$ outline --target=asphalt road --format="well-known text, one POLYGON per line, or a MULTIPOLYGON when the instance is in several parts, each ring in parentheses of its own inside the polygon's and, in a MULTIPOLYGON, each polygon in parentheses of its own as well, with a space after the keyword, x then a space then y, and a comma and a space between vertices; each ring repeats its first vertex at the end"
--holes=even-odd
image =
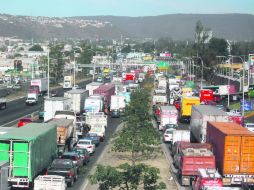
MULTIPOLYGON (((25 97, 7 103, 7 109, 4 110, 0 110, 0 126, 4 126, 8 127, 13 125, 15 122, 18 123, 14 120, 16 120, 41 109, 43 109, 44 104, 43 97, 39 97, 39 101, 37 105, 29 106, 28 107, 25 103, 26 98, 25 97)), ((80 88, 84 88, 86 84, 90 83, 92 81, 90 80, 87 81, 79 83, 80 88)), ((63 88, 58 88, 60 89, 53 89, 58 91, 58 96, 63 96, 64 90, 63 88)))
POLYGON ((108 126, 106 130, 105 139, 103 143, 102 141, 98 147, 96 147, 95 153, 91 156, 90 161, 87 166, 84 167, 84 169, 85 173, 81 174, 78 179, 79 180, 75 182, 73 187, 68 188, 68 189, 73 190, 79 190, 84 189, 83 187, 84 183, 87 178, 88 170, 89 172, 96 163, 105 147, 109 144, 110 144, 110 139, 114 133, 121 121, 121 119, 119 118, 110 118, 109 116, 108 121, 108 126))

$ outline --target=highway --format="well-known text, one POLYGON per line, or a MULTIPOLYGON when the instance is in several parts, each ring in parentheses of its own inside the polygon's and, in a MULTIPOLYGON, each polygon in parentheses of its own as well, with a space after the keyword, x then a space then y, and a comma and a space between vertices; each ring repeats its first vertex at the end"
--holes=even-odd
MULTIPOLYGON (((7 103, 7 109, 3 110, 0 110, 0 126, 10 127, 11 125, 12 127, 15 122, 18 123, 14 120, 16 120, 34 112, 39 111, 41 108, 43 111, 43 105, 44 107, 43 101, 43 97, 39 97, 39 101, 37 105, 29 106, 28 107, 25 103, 26 97, 25 97, 7 103)), ((87 80, 87 81, 79 83, 80 88, 84 88, 86 84, 90 83, 91 81, 91 79, 87 80)), ((59 96, 63 96, 64 90, 63 88, 53 89, 56 90, 57 90, 59 96)))

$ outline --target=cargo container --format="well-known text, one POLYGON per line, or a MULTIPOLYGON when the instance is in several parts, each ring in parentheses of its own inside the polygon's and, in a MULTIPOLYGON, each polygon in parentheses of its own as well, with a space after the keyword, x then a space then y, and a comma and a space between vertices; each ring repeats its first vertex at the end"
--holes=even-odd
POLYGON ((46 176, 39 175, 34 181, 34 190, 48 190, 46 189, 55 190, 66 190, 65 177, 60 176, 56 175, 44 175, 46 176))
POLYGON ((45 98, 44 101, 44 120, 45 122, 53 118, 54 118, 55 112, 57 111, 70 110, 71 106, 71 100, 70 98, 62 97, 53 97, 49 98, 45 98))
POLYGON ((108 83, 110 84, 105 84, 99 87, 93 91, 93 94, 96 95, 100 95, 104 97, 104 103, 105 109, 108 109, 110 106, 111 100, 111 96, 115 94, 115 86, 116 85, 112 84, 108 83))
POLYGON ((182 97, 181 101, 179 117, 179 120, 184 121, 189 121, 191 116, 192 110, 192 106, 196 105, 200 105, 200 99, 197 97, 182 97))
POLYGON ((223 184, 226 185, 246 183, 254 183, 254 133, 243 127, 235 123, 225 122, 208 122, 207 127, 207 142, 212 145, 213 152, 216 158, 216 165, 223 178, 223 184))
POLYGON ((66 144, 67 140, 73 140, 71 139, 75 138, 75 130, 74 126, 73 121, 72 119, 58 118, 54 118, 48 122, 48 124, 55 125, 56 125, 57 129, 57 142, 58 146, 62 146, 66 144))
POLYGON ((111 111, 116 111, 123 112, 125 108, 126 105, 125 100, 125 96, 119 95, 112 95, 111 98, 111 102, 110 111, 113 112, 111 111))
POLYGON ((0 161, 5 161, 9 162, 8 182, 10 183, 12 187, 22 188, 26 188, 30 187, 35 177, 45 170, 49 166, 52 161, 57 155, 57 140, 56 142, 57 135, 56 126, 54 125, 43 123, 44 124, 34 123, 30 123, 20 128, 14 128, 4 131, 1 128, 0 141, 0 161))
POLYGON ((206 142, 206 134, 207 122, 210 121, 228 122, 228 115, 222 110, 221 110, 214 106, 208 105, 200 105, 198 106, 193 106, 192 109, 191 120, 190 124, 191 138, 191 142, 206 142))
POLYGON ((172 146, 175 142, 179 141, 188 142, 190 142, 190 131, 188 130, 175 130, 173 131, 172 146))
POLYGON ((88 90, 78 89, 73 89, 75 90, 71 90, 64 93, 64 97, 69 98, 70 98, 71 102, 70 100, 71 105, 70 106, 70 110, 74 111, 77 115, 78 114, 82 113, 84 108, 84 104, 85 100, 89 97, 89 92, 88 90))
POLYGON ((102 83, 96 82, 92 82, 86 85, 86 90, 90 91, 89 92, 89 96, 93 95, 93 90, 94 90, 104 84, 102 83))
POLYGON ((188 148, 181 151, 180 164, 178 171, 178 175, 179 179, 181 185, 188 186, 190 185, 191 179, 194 179, 198 174, 198 169, 201 168, 212 169, 216 169, 215 162, 215 158, 213 154, 210 150, 204 149, 198 149, 188 148))

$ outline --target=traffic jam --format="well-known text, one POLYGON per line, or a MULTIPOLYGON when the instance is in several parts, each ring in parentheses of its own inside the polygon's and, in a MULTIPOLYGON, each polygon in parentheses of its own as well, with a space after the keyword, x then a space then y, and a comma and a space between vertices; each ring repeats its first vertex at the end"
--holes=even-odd
MULTIPOLYGON (((124 114, 124 110, 130 101, 131 92, 141 85, 146 74, 137 69, 129 72, 117 73, 108 82, 109 72, 103 72, 103 77, 98 77, 96 81, 88 83, 84 90, 74 83, 72 76, 65 77, 63 88, 65 89, 63 97, 51 94, 43 97, 44 101, 43 109, 39 114, 39 120, 29 117, 19 119, 17 125, 10 127, 0 127, 0 160, 7 164, 2 164, 1 173, 1 177, 4 183, 1 187, 8 187, 21 189, 26 188, 32 188, 36 190, 56 188, 63 190, 67 187, 73 187, 74 183, 78 180, 85 166, 88 165, 97 149, 106 138, 107 128, 110 127, 109 117, 114 118, 120 118, 124 114)), ((28 106, 34 105, 30 101, 36 104, 41 93, 47 87, 45 79, 36 79, 31 81, 31 86, 28 90, 28 96, 26 102, 28 106)))
POLYGON ((194 82, 185 76, 166 75, 162 72, 155 74, 155 86, 153 98, 153 109, 154 117, 157 123, 158 130, 162 132, 162 141, 165 143, 169 153, 172 171, 175 175, 175 179, 180 186, 196 190, 205 189, 241 189, 245 187, 251 188, 254 183, 254 159, 253 155, 254 145, 254 141, 253 124, 244 122, 244 118, 239 110, 231 110, 226 106, 229 93, 231 100, 237 92, 233 85, 212 85, 208 83, 200 88, 200 84, 198 81, 194 82))

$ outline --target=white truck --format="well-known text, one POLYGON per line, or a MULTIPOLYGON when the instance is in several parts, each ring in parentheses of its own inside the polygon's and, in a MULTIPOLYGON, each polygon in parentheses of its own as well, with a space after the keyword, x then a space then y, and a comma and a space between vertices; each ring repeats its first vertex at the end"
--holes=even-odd
POLYGON ((47 189, 54 190, 66 190, 65 177, 54 175, 43 175, 45 176, 39 175, 34 181, 34 190, 49 190, 47 189))
POLYGON ((155 94, 166 94, 167 93, 167 89, 164 87, 161 86, 159 87, 158 88, 154 90, 155 94))
POLYGON ((160 106, 160 114, 159 119, 160 123, 159 126, 159 130, 163 130, 165 126, 165 125, 169 124, 173 124, 175 125, 177 124, 178 116, 178 112, 176 108, 174 107, 176 106, 160 106))
POLYGON ((38 103, 38 94, 36 93, 29 93, 27 94, 26 105, 34 105, 38 103))
POLYGON ((46 78, 43 78, 39 79, 34 79, 30 81, 30 86, 28 92, 31 93, 37 93, 38 95, 42 95, 46 93, 47 93, 48 89, 48 79, 46 78))
POLYGON ((6 98, 0 98, 0 111, 2 109, 6 109, 7 107, 6 101, 7 103, 6 98))
POLYGON ((112 95, 111 98, 111 102, 110 109, 111 113, 113 110, 117 110, 121 112, 123 112, 126 105, 125 98, 125 96, 121 95, 112 95))
POLYGON ((153 95, 153 105, 159 104, 164 105, 166 105, 168 102, 167 95, 165 94, 155 94, 157 95, 153 95))
POLYGON ((44 101, 44 122, 45 122, 53 118, 54 118, 56 110, 57 111, 70 110, 71 106, 71 102, 70 98, 62 97, 52 97, 48 98, 45 98, 44 101))
POLYGON ((191 142, 197 142, 202 143, 206 142, 206 135, 207 123, 208 121, 225 122, 229 122, 229 117, 226 112, 223 111, 214 106, 208 105, 200 105, 198 106, 192 106, 191 119, 190 126, 191 138, 191 142))
POLYGON ((64 97, 69 98, 71 99, 71 103, 70 110, 74 111, 77 114, 81 114, 79 113, 83 112, 84 107, 84 103, 85 101, 89 96, 89 92, 88 90, 78 89, 73 89, 75 90, 71 90, 64 93, 64 97))
POLYGON ((101 140, 104 140, 105 136, 105 131, 107 127, 107 116, 103 113, 105 112, 100 112, 98 113, 90 113, 86 115, 86 126, 87 124, 90 128, 90 131, 88 132, 96 133, 99 137, 100 135, 101 140))
POLYGON ((65 89, 71 89, 73 87, 74 83, 73 76, 64 76, 64 80, 63 87, 65 89))
POLYGON ((104 100, 102 96, 98 95, 94 95, 89 97, 85 100, 84 107, 84 108, 83 112, 86 113, 96 113, 104 111, 104 100))
POLYGON ((89 92, 89 96, 93 95, 93 90, 94 90, 102 85, 103 85, 103 83, 97 82, 92 82, 86 85, 86 90, 90 91, 89 92))

